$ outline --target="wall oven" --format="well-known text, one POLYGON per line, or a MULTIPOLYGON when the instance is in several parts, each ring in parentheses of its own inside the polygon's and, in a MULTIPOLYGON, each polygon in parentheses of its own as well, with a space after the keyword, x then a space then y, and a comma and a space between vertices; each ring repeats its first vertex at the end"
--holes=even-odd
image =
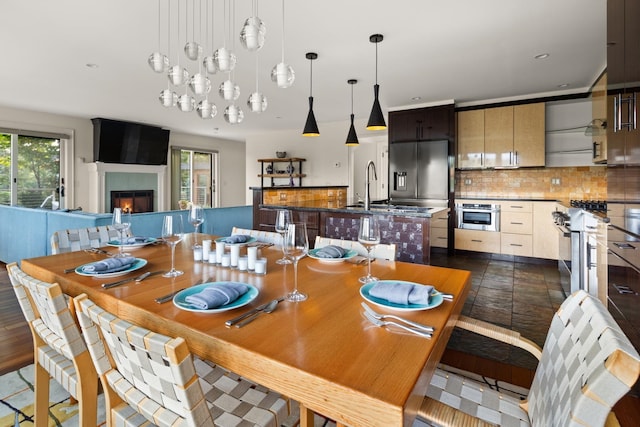
POLYGON ((460 203, 456 204, 457 224, 457 228, 464 229, 468 229, 488 231, 500 231, 500 204, 495 204, 460 203))

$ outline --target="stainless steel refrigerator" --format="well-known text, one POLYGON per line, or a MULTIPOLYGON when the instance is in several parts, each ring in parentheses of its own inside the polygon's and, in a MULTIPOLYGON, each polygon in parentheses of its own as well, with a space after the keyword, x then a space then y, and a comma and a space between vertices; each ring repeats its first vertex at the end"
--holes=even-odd
POLYGON ((449 191, 449 142, 445 140, 408 142, 389 144, 389 195, 393 203, 399 203, 403 202, 437 206, 447 206, 449 191))

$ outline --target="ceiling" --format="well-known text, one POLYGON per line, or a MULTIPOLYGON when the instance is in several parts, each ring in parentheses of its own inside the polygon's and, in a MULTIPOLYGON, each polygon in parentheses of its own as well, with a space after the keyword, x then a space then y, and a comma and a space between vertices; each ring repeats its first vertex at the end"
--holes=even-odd
POLYGON ((354 88, 354 110, 356 118, 367 119, 372 105, 376 50, 368 36, 379 32, 385 38, 378 46, 378 76, 382 109, 388 110, 453 100, 460 105, 512 99, 586 92, 606 65, 606 0, 408 0, 386 1, 356 0, 286 0, 284 26, 284 60, 294 68, 297 77, 292 88, 278 89, 268 75, 282 55, 282 0, 179 0, 181 18, 189 17, 188 25, 182 20, 178 42, 177 0, 172 0, 171 14, 167 12, 167 0, 160 0, 160 21, 158 15, 158 0, 1 0, 0 51, 0 105, 88 118, 101 117, 159 125, 175 131, 239 140, 258 132, 302 128, 306 119, 310 86, 310 61, 305 58, 306 52, 316 52, 319 58, 313 62, 314 111, 322 134, 322 122, 347 121, 351 110, 351 94, 347 79, 359 79, 354 88), (198 63, 189 61, 177 47, 185 45, 185 34, 193 34, 205 45, 205 54, 223 45, 226 25, 226 46, 237 52, 238 64, 232 78, 241 88, 240 98, 236 102, 245 112, 244 122, 234 126, 225 122, 222 112, 228 103, 217 94, 217 87, 227 76, 219 73, 211 77, 214 88, 208 98, 218 106, 218 116, 204 121, 195 114, 161 106, 157 95, 168 86, 166 76, 154 73, 146 63, 148 55, 158 50, 159 22, 163 22, 159 47, 167 54, 166 20, 172 20, 172 65, 180 52, 180 62, 195 73, 198 63), (258 54, 244 50, 237 38, 244 21, 257 5, 257 14, 267 25, 266 43, 258 54), (268 97, 268 109, 262 114, 249 113, 245 102, 256 85, 256 68, 260 90, 268 97), (192 25, 194 9, 206 17, 192 25), (545 59, 533 59, 542 52, 550 55, 545 59), (207 21, 214 24, 208 37, 207 21))

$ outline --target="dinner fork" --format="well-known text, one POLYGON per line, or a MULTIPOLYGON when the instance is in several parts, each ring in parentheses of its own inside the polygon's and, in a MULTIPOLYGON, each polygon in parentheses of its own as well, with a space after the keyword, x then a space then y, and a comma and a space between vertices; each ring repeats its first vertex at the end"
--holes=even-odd
POLYGON ((375 325, 379 327, 388 326, 392 325, 402 329, 406 331, 420 336, 426 338, 431 338, 432 336, 430 333, 407 326, 403 324, 392 321, 388 321, 382 320, 376 318, 370 314, 365 310, 364 312, 365 318, 375 325))
POLYGON ((425 325, 397 316, 390 314, 382 314, 378 313, 368 306, 365 302, 360 303, 367 313, 379 320, 392 319, 398 320, 411 326, 425 331, 430 333, 434 331, 433 327, 425 325))

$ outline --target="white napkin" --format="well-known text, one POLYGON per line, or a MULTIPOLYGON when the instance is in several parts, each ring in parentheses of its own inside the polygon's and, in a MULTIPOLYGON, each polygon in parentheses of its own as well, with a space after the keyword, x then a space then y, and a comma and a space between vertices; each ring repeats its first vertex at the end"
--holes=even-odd
POLYGON ((428 305, 431 292, 433 291, 434 287, 429 285, 424 285, 405 282, 377 282, 369 289, 369 294, 374 297, 387 300, 392 303, 405 305, 412 304, 428 305))
POLYGON ((185 297, 185 301, 195 307, 201 309, 211 309, 226 305, 234 301, 249 290, 249 288, 245 283, 228 282, 227 283, 209 286, 205 288, 200 292, 185 297))
POLYGON ((122 271, 130 268, 132 264, 136 261, 136 257, 114 257, 110 258, 107 258, 101 261, 99 261, 82 266, 82 272, 87 273, 92 273, 101 274, 122 271))

